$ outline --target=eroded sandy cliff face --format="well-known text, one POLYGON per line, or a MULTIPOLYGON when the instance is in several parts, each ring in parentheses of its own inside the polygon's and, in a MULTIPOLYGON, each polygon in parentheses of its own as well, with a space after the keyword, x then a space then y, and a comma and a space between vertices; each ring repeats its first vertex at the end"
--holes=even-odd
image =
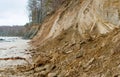
POLYGON ((35 60, 35 66, 34 68, 35 72, 34 76, 37 77, 118 77, 120 74, 120 63, 119 59, 120 51, 119 46, 120 48, 120 27, 119 29, 120 23, 120 0, 66 0, 60 8, 52 15, 47 18, 46 19, 42 25, 42 26, 35 38, 33 39, 32 43, 37 47, 36 51, 35 60))
POLYGON ((93 35, 103 34, 108 32, 112 30, 120 25, 120 1, 118 0, 75 0, 69 0, 71 1, 66 1, 62 7, 58 10, 52 16, 46 20, 42 26, 41 30, 38 33, 35 39, 41 40, 40 41, 40 42, 45 40, 57 37, 62 31, 66 30, 72 26, 73 27, 74 25, 74 29, 76 29, 83 38, 86 38, 86 34, 89 33, 93 35))

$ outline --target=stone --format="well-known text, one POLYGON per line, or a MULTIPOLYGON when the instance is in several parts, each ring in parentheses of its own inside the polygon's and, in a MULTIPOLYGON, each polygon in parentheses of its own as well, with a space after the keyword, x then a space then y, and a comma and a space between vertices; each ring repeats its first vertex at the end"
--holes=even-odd
POLYGON ((84 65, 84 68, 86 68, 90 65, 92 64, 92 63, 95 59, 96 58, 91 58, 88 62, 88 63, 84 65))
POLYGON ((57 77, 57 73, 50 73, 49 72, 48 77, 57 77))
POLYGON ((80 51, 76 54, 76 58, 79 58, 83 56, 83 52, 81 51, 80 51))
POLYGON ((73 52, 73 50, 68 50, 70 51, 64 52, 68 54, 69 53, 73 52))

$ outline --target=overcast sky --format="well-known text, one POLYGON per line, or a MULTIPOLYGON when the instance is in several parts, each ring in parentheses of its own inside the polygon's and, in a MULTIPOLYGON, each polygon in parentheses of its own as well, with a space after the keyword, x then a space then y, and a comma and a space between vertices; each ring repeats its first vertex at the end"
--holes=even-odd
POLYGON ((27 9, 26 10, 27 4, 27 0, 0 0, 0 25, 24 25, 27 21, 28 23, 27 9))

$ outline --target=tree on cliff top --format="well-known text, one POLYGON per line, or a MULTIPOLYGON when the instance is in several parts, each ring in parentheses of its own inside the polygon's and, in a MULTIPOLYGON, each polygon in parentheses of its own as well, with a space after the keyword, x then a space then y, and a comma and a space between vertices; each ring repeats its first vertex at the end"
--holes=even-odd
POLYGON ((58 8, 62 3, 64 0, 28 0, 28 5, 29 17, 30 23, 35 24, 37 24, 42 23, 42 22, 47 15, 58 8))

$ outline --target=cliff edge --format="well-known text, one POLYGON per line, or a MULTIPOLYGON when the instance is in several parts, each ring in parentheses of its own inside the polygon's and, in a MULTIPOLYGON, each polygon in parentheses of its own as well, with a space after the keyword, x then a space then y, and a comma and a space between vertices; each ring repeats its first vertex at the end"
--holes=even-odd
POLYGON ((120 23, 120 0, 65 0, 60 8, 55 12, 47 18, 45 20, 37 34, 32 40, 32 44, 36 47, 35 52, 36 50, 36 54, 34 58, 34 70, 36 71, 34 75, 36 77, 119 77, 120 75, 120 56, 119 58, 120 52, 119 53, 120 49, 119 50, 120 44, 120 27, 119 29, 120 23))

